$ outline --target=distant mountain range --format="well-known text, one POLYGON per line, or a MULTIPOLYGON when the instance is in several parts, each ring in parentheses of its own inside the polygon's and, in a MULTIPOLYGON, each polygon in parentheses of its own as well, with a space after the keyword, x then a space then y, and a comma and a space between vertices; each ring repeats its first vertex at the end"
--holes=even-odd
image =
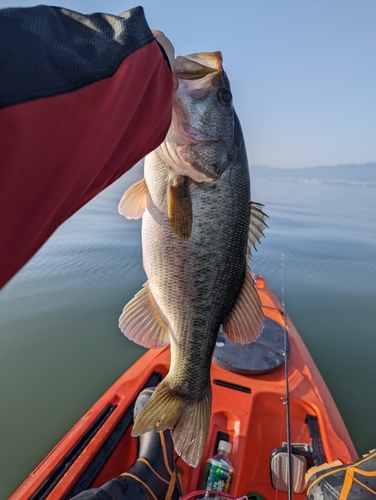
POLYGON ((354 164, 333 166, 329 167, 324 166, 305 168, 278 168, 262 166, 250 166, 251 176, 252 179, 267 180, 265 179, 298 182, 321 183, 327 183, 364 184, 376 185, 376 163, 367 163, 365 164, 354 164))

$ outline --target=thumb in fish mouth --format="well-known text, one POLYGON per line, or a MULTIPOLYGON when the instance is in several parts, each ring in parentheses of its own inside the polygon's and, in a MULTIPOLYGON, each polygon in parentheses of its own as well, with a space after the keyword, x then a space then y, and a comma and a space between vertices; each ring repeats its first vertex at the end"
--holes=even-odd
POLYGON ((214 52, 199 53, 186 56, 177 56, 174 63, 174 72, 178 78, 189 80, 200 79, 211 73, 222 71, 222 53, 218 51, 214 52))
POLYGON ((170 65, 172 71, 174 71, 174 58, 175 52, 174 47, 170 40, 168 39, 164 33, 158 30, 151 30, 157 42, 161 45, 165 52, 168 58, 170 65))

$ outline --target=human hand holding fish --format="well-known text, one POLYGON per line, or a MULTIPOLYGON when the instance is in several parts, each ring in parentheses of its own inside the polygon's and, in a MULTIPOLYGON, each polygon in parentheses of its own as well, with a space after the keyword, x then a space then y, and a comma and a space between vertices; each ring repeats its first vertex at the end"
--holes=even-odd
POLYGON ((146 405, 135 423, 133 434, 139 435, 158 425, 158 430, 172 429, 175 450, 190 465, 197 466, 202 456, 210 419, 211 403, 210 366, 218 332, 221 327, 231 341, 243 344, 255 341, 263 327, 263 315, 259 298, 249 271, 250 248, 260 241, 266 226, 262 205, 250 202, 250 182, 247 156, 240 124, 234 109, 229 81, 222 67, 221 52, 195 54, 174 59, 174 71, 178 83, 174 91, 171 126, 163 143, 145 158, 145 177, 127 190, 119 203, 119 212, 127 218, 142 218, 142 244, 144 268, 148 278, 143 287, 125 307, 119 321, 120 329, 130 340, 149 348, 160 348, 170 343, 171 355, 170 370, 146 405))
POLYGON ((165 34, 159 30, 151 30, 156 40, 163 48, 169 60, 170 66, 173 72, 174 67, 175 53, 174 47, 171 41, 167 38, 165 34))

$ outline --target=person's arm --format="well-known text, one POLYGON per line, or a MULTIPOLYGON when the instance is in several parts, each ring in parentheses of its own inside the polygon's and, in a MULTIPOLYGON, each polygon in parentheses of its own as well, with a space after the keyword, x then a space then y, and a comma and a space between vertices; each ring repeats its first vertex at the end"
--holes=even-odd
POLYGON ((40 6, 28 9, 5 9, 0 12, 0 288, 23 266, 57 228, 62 223, 98 193, 113 182, 163 141, 171 121, 172 77, 166 54, 156 41, 146 22, 142 8, 138 7, 119 16, 104 14, 84 15, 61 8, 40 6))

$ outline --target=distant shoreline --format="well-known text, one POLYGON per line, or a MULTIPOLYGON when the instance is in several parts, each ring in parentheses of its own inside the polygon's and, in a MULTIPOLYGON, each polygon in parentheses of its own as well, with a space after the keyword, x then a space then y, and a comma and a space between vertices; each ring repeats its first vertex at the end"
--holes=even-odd
POLYGON ((250 166, 251 177, 255 180, 268 180, 288 182, 294 182, 314 184, 320 184, 324 183, 333 184, 359 185, 362 186, 376 186, 376 163, 369 163, 357 165, 342 165, 330 167, 283 168, 260 166, 250 166))
POLYGON ((376 182, 349 181, 333 180, 310 179, 306 179, 296 178, 298 179, 288 178, 266 177, 262 178, 254 177, 253 175, 252 180, 261 182, 265 181, 282 182, 301 183, 306 184, 317 184, 323 185, 321 184, 340 185, 344 185, 363 186, 376 187, 376 182))

